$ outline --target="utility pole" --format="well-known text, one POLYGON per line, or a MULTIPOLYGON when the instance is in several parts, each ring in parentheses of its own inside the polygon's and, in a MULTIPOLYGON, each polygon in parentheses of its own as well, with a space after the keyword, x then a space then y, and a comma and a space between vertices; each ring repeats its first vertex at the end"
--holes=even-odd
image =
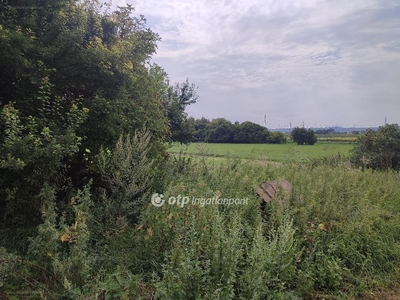
POLYGON ((385 125, 387 125, 387 117, 385 117, 385 125))

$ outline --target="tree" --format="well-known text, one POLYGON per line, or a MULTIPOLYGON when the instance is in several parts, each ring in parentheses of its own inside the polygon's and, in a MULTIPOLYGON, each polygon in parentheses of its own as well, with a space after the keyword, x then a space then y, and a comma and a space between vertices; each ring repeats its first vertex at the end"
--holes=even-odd
POLYGON ((194 132, 194 120, 190 120, 185 110, 188 105, 193 104, 197 102, 198 96, 196 92, 197 88, 194 84, 190 84, 187 78, 186 81, 180 84, 178 83, 173 86, 169 86, 166 92, 164 103, 164 108, 166 109, 166 113, 169 123, 171 131, 171 140, 183 143, 187 143, 193 140, 194 132))
POLYGON ((268 131, 268 129, 258 124, 247 121, 242 123, 237 121, 233 124, 229 121, 223 118, 215 119, 211 121, 203 117, 200 119, 194 120, 194 125, 195 133, 192 141, 196 142, 225 143, 273 143, 277 144, 286 142, 286 138, 284 134, 280 132, 276 132, 272 133, 268 131))
POLYGON ((270 137, 268 139, 268 143, 275 144, 282 144, 287 142, 285 135, 281 132, 271 132, 270 137))
POLYGON ((0 6, 0 126, 0 225, 36 226, 40 221, 41 199, 39 195, 45 184, 56 193, 57 209, 67 207, 71 196, 91 182, 93 192, 108 185, 95 167, 95 159, 102 149, 113 149, 120 137, 145 129, 149 130, 149 148, 145 155, 154 162, 154 170, 167 159, 166 143, 172 137, 184 142, 192 135, 193 122, 187 119, 185 107, 197 100, 194 86, 187 82, 170 87, 166 73, 159 66, 147 64, 156 49, 159 36, 146 27, 146 18, 133 16, 133 6, 119 7, 116 11, 104 10, 98 0, 81 1, 77 0, 22 0, 18 1, 1 1, 0 6))
POLYGON ((326 129, 319 129, 315 131, 315 134, 330 134, 335 133, 335 130, 333 128, 330 128, 326 129))
POLYGON ((357 166, 381 170, 393 169, 398 171, 400 168, 400 130, 398 124, 389 124, 380 127, 377 131, 371 129, 367 129, 366 133, 360 136, 356 144, 351 151, 351 162, 357 166))
POLYGON ((198 142, 206 141, 205 140, 207 135, 207 130, 210 123, 211 122, 207 119, 203 117, 200 119, 196 119, 194 124, 195 132, 194 138, 193 141, 198 142))
POLYGON ((264 127, 258 124, 256 124, 248 121, 240 124, 236 124, 234 127, 234 133, 233 142, 236 143, 267 143, 270 135, 269 131, 264 127))
POLYGON ((292 130, 291 135, 291 136, 294 142, 295 142, 299 145, 303 145, 305 144, 309 145, 313 145, 317 142, 317 138, 315 135, 313 130, 312 129, 308 129, 296 127, 292 130))
POLYGON ((205 141, 207 142, 214 143, 231 143, 233 142, 234 130, 234 125, 229 121, 223 118, 218 118, 212 120, 208 127, 205 141))

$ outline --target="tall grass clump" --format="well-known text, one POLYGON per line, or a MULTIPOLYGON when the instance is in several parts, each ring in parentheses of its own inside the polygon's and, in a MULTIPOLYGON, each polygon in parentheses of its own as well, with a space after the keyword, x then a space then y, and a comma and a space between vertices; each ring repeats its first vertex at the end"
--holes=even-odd
POLYGON ((104 149, 103 177, 104 189, 91 192, 89 185, 74 196, 66 213, 54 208, 54 191, 49 187, 40 194, 44 199, 43 222, 37 229, 38 234, 31 240, 26 257, 13 254, 10 248, 0 248, 0 286, 10 294, 24 296, 30 293, 37 297, 79 299, 97 298, 106 299, 352 299, 364 297, 367 293, 386 288, 400 279, 400 200, 399 173, 355 169, 339 160, 327 160, 333 163, 304 163, 272 164, 267 161, 242 161, 234 156, 217 164, 207 156, 189 160, 183 153, 171 158, 163 168, 165 179, 162 185, 154 185, 155 172, 150 168, 153 162, 135 158, 132 150, 123 153, 122 149, 134 149, 139 140, 119 140, 121 150, 110 150, 111 155, 118 154, 121 165, 104 149), (264 205, 253 187, 265 181, 284 178, 292 184, 291 193, 277 192, 276 199, 264 205), (200 204, 191 201, 197 198, 211 199, 219 198, 248 199, 241 204, 200 204), (153 193, 164 196, 164 205, 157 207, 150 202, 153 193), (188 197, 189 203, 167 202, 170 197, 188 197))
POLYGON ((364 171, 357 169, 339 167, 313 166, 309 167, 292 165, 280 170, 288 180, 293 183, 294 188, 291 200, 291 209, 295 218, 295 222, 299 239, 303 240, 304 253, 301 264, 303 280, 307 281, 311 289, 323 290, 332 292, 361 293, 396 280, 399 275, 398 268, 400 264, 400 244, 399 233, 400 203, 399 174, 395 172, 384 172, 364 171))
MULTIPOLYGON (((395 281, 399 278, 400 254, 399 226, 400 206, 399 174, 394 172, 384 173, 354 169, 340 158, 334 165, 312 164, 292 164, 280 166, 264 164, 244 163, 230 160, 216 166, 208 163, 206 171, 202 163, 194 164, 192 170, 184 175, 185 179, 171 185, 167 190, 172 195, 180 194, 210 197, 221 194, 236 198, 247 194, 251 200, 248 206, 201 208, 196 207, 190 212, 180 209, 188 217, 200 212, 209 214, 217 212, 226 218, 226 226, 232 226, 229 220, 234 220, 237 215, 242 223, 240 227, 241 253, 234 287, 233 298, 270 297, 332 297, 357 296, 395 281), (285 178, 293 184, 291 196, 280 195, 285 198, 281 205, 276 200, 268 204, 262 213, 259 199, 255 196, 252 185, 277 178, 285 178), (278 234, 285 227, 286 235, 278 234), (286 246, 273 250, 280 243, 286 246), (278 256, 286 254, 285 258, 280 261, 278 256)), ((205 276, 210 276, 208 261, 203 255, 198 257, 195 269, 205 276)), ((171 254, 167 266, 168 274, 177 274, 172 271, 172 257, 177 257, 171 254)), ((196 287, 203 291, 210 291, 210 287, 200 282, 196 287)), ((168 289, 168 277, 162 279, 164 291, 168 289)), ((188 291, 190 284, 183 284, 178 290, 188 291)), ((175 236, 179 241, 176 245, 182 244, 179 234, 175 236)), ((200 224, 195 232, 203 232, 200 224)), ((206 253, 197 248, 196 253, 206 253)), ((206 219, 214 220, 210 214, 206 219)), ((202 240, 195 237, 199 241, 198 248, 202 240)), ((192 253, 186 253, 190 258, 192 253)), ((191 230, 184 234, 190 234, 191 230)), ((190 259, 184 263, 190 263, 190 259)))

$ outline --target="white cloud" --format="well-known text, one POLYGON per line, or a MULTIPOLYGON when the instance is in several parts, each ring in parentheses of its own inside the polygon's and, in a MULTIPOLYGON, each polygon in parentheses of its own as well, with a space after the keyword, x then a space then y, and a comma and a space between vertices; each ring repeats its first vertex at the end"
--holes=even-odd
POLYGON ((186 77, 199 86, 200 101, 188 110, 196 117, 225 117, 229 119, 251 120, 262 124, 262 110, 269 110, 279 119, 288 121, 305 119, 311 123, 352 125, 355 121, 361 125, 381 124, 385 115, 394 122, 400 123, 400 109, 398 81, 400 77, 400 3, 396 0, 336 0, 268 0, 152 0, 140 1, 126 0, 135 7, 138 14, 143 14, 152 20, 152 30, 160 34, 163 40, 153 60, 165 68, 172 81, 183 81, 186 77))

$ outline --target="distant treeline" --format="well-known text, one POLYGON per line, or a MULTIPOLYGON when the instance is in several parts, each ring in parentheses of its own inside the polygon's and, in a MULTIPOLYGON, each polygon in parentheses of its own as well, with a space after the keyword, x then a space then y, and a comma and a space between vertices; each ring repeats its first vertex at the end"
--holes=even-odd
POLYGON ((327 128, 325 129, 317 129, 315 130, 315 134, 331 134, 338 133, 332 128, 327 128))
POLYGON ((354 135, 360 134, 361 131, 364 132, 366 131, 364 130, 356 130, 354 129, 350 131, 349 130, 345 131, 335 131, 335 129, 333 128, 326 128, 324 129, 315 129, 315 134, 323 134, 327 135, 332 134, 340 134, 347 133, 356 134, 354 135))
POLYGON ((242 123, 237 122, 233 123, 223 118, 219 118, 211 120, 204 118, 199 119, 189 118, 188 121, 193 132, 191 142, 227 143, 263 143, 278 144, 286 142, 286 136, 281 132, 271 132, 266 128, 258 124, 247 121, 242 123))

